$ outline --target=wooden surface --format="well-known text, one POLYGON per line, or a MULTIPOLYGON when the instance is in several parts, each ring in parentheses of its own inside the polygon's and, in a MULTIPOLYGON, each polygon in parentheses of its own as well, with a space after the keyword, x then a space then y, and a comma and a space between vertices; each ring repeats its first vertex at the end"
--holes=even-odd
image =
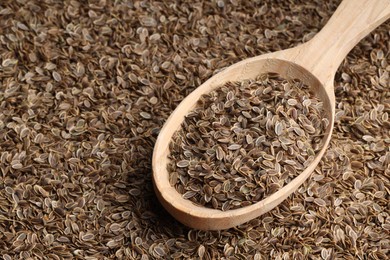
POLYGON ((276 207, 300 186, 311 174, 321 159, 329 143, 333 128, 335 108, 335 100, 333 83, 336 70, 349 51, 365 36, 390 17, 390 0, 344 0, 323 29, 310 41, 292 49, 267 54, 244 60, 229 67, 214 76, 200 86, 184 99, 168 119, 161 130, 155 145, 152 162, 153 166, 153 184, 158 198, 167 211, 174 216, 177 220, 190 227, 205 230, 216 230, 230 228, 246 222, 263 214, 276 207), (253 79, 260 74, 267 72, 276 72, 286 79, 298 78, 311 87, 323 102, 330 123, 324 138, 324 146, 316 156, 312 164, 291 182, 275 193, 261 201, 249 206, 224 212, 219 210, 198 206, 185 199, 170 185, 167 168, 169 148, 169 143, 173 134, 180 126, 185 116, 195 105, 200 96, 211 91, 229 81, 239 81, 247 79, 253 79))

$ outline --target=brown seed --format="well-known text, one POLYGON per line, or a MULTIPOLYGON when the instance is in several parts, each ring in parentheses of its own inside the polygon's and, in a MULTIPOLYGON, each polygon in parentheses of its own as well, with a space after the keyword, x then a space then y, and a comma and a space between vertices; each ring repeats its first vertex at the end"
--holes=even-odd
POLYGON ((231 150, 236 150, 240 148, 242 146, 239 144, 232 144, 228 146, 228 149, 231 150))
POLYGON ((90 241, 94 239, 95 238, 94 234, 88 232, 84 234, 81 238, 83 241, 90 241))
POLYGON ((288 105, 292 106, 296 106, 294 105, 298 104, 297 100, 295 99, 288 99, 287 101, 288 105))
POLYGON ((110 231, 114 232, 118 232, 121 228, 121 226, 119 224, 115 223, 110 226, 110 231))
POLYGON ((323 207, 326 206, 326 202, 322 199, 320 198, 316 198, 315 200, 314 198, 314 203, 315 203, 319 206, 323 207))
POLYGON ((195 191, 187 191, 187 192, 183 194, 183 198, 187 199, 191 198, 197 194, 195 191))
POLYGON ((145 112, 141 112, 140 114, 142 118, 143 117, 145 119, 151 119, 151 115, 149 113, 145 112))
POLYGON ((279 122, 278 121, 275 125, 275 132, 277 136, 278 134, 278 136, 282 134, 283 130, 283 127, 281 123, 279 122))
POLYGON ((166 255, 165 251, 160 247, 158 247, 158 246, 154 248, 154 251, 157 255, 162 257, 166 255))
POLYGON ((198 248, 198 252, 197 250, 199 258, 201 258, 201 260, 204 256, 205 252, 205 247, 202 245, 201 244, 198 248))
POLYGON ((62 236, 58 238, 57 237, 57 241, 61 243, 69 243, 70 241, 68 237, 62 236))
POLYGON ((62 80, 62 78, 61 76, 58 72, 54 71, 53 71, 52 75, 55 81, 59 81, 58 82, 62 80))
POLYGON ((189 161, 187 160, 182 160, 176 163, 177 167, 183 168, 184 167, 188 167, 189 165, 189 161))

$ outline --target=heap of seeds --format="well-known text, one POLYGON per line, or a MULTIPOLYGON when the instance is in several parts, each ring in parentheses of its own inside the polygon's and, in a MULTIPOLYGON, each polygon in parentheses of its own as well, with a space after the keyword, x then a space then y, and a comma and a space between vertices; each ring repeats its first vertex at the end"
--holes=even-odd
POLYGON ((308 86, 297 80, 291 81, 284 80, 278 74, 264 74, 253 80, 248 80, 241 82, 227 83, 223 86, 209 93, 202 96, 193 110, 187 114, 181 128, 175 133, 171 142, 168 169, 170 176, 170 182, 184 197, 198 204, 217 209, 227 210, 249 205, 262 199, 275 192, 288 183, 311 163, 316 152, 320 150, 323 134, 328 124, 328 120, 324 117, 323 104, 315 95, 311 94, 308 86))
POLYGON ((389 190, 390 152, 389 40, 390 20, 360 42, 341 65, 335 79, 336 95, 336 118, 331 144, 312 177, 278 207, 258 218, 232 229, 215 232, 207 232, 186 228, 171 217, 157 202, 152 185, 151 157, 158 132, 172 111, 186 96, 218 70, 246 58, 295 46, 310 39, 321 29, 341 0, 251 1, 223 0, 200 1, 76 0, 69 1, 49 0, 1 0, 0 5, 0 259, 6 259, 220 259, 386 259, 389 252, 390 230, 389 190))

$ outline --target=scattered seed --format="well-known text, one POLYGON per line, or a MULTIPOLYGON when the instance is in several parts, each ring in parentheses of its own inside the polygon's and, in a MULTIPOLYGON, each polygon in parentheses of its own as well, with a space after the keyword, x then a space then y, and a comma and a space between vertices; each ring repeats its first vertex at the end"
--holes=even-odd
MULTIPOLYGON (((62 9, 56 1, 1 1, 0 16, 0 217, 0 259, 199 259, 204 247, 203 259, 320 259, 324 256, 330 259, 385 259, 388 254, 389 212, 388 208, 389 122, 388 82, 389 62, 389 21, 382 25, 357 45, 339 68, 334 82, 337 115, 330 145, 312 177, 278 207, 262 216, 233 229, 211 232, 190 229, 175 221, 158 205, 151 183, 151 156, 155 140, 164 122, 181 100, 218 71, 240 60, 296 45, 309 40, 320 30, 340 1, 315 1, 249 1, 223 0, 224 7, 218 7, 218 1, 180 1, 180 5, 173 1, 65 1, 62 9), (322 198, 327 204, 321 207, 314 203, 315 198, 322 198), (81 238, 88 233, 94 234, 94 239, 86 241, 81 238), (115 223, 121 226, 114 234, 109 228, 115 223), (165 252, 163 257, 153 250, 157 246, 165 252), (141 111, 153 115, 149 120, 141 116, 141 111), (43 196, 35 185, 42 187, 48 197, 43 196), (61 76, 54 79, 54 70, 61 76)), ((274 186, 263 185, 270 181, 288 183, 300 170, 283 162, 299 150, 315 156, 317 140, 311 143, 289 141, 295 133, 289 124, 284 124, 284 132, 276 137, 275 124, 285 114, 295 120, 308 137, 313 136, 306 123, 300 122, 298 114, 303 109, 302 101, 311 96, 285 97, 285 108, 259 109, 264 106, 263 89, 272 100, 273 88, 258 88, 250 95, 259 97, 245 113, 238 113, 241 121, 233 123, 226 119, 215 122, 229 129, 227 135, 214 137, 230 141, 207 148, 211 139, 195 136, 195 141, 203 139, 203 161, 196 162, 196 154, 187 150, 183 159, 191 161, 191 175, 210 178, 210 186, 187 184, 204 190, 204 196, 195 198, 218 204, 215 195, 231 188, 223 199, 231 200, 231 208, 243 207, 256 196, 266 195, 274 186), (263 169, 264 152, 274 157, 274 169, 263 169), (219 178, 224 170, 236 176, 214 179, 215 168, 219 178), (243 145, 239 150, 228 150, 227 146, 234 143, 243 145), (210 162, 226 167, 202 167, 210 162), (272 137, 261 134, 269 120, 267 131, 272 137), (298 104, 290 105, 289 98, 295 99, 298 104), (238 139, 230 140, 230 133, 234 133, 238 139), (252 122, 257 122, 259 126, 251 128, 252 122), (231 183, 222 187, 227 178, 231 183)), ((247 105, 243 98, 230 87, 225 95, 228 102, 214 105, 219 112, 247 105)), ((322 109, 313 100, 309 108, 322 109)), ((190 181, 177 175, 174 184, 179 180, 190 181)), ((205 126, 206 133, 217 128, 205 126)), ((309 116, 310 126, 318 128, 309 116)), ((323 119, 321 125, 329 125, 329 120, 323 119)))

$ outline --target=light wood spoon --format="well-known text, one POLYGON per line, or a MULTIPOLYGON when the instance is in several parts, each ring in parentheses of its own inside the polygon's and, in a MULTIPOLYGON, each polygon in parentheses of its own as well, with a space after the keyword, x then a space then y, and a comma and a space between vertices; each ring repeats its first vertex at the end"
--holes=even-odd
POLYGON ((350 50, 365 36, 390 17, 390 0, 344 0, 340 5, 323 29, 311 40, 299 46, 289 49, 247 59, 230 66, 212 77, 196 89, 183 100, 167 120, 160 132, 155 145, 152 161, 154 189, 159 200, 166 210, 178 220, 189 227, 205 230, 213 230, 226 229, 242 224, 267 212, 276 207, 300 186, 312 173, 324 154, 330 140, 333 128, 335 111, 334 78, 337 69, 350 50), (262 200, 249 206, 237 209, 222 211, 196 205, 189 200, 183 198, 169 182, 169 174, 167 170, 169 145, 174 132, 180 128, 185 116, 196 104, 200 96, 211 91, 229 81, 241 81, 247 79, 255 79, 260 73, 275 72, 287 79, 299 79, 312 88, 313 92, 323 101, 329 122, 324 138, 323 147, 317 154, 313 162, 298 176, 278 191, 262 200))

